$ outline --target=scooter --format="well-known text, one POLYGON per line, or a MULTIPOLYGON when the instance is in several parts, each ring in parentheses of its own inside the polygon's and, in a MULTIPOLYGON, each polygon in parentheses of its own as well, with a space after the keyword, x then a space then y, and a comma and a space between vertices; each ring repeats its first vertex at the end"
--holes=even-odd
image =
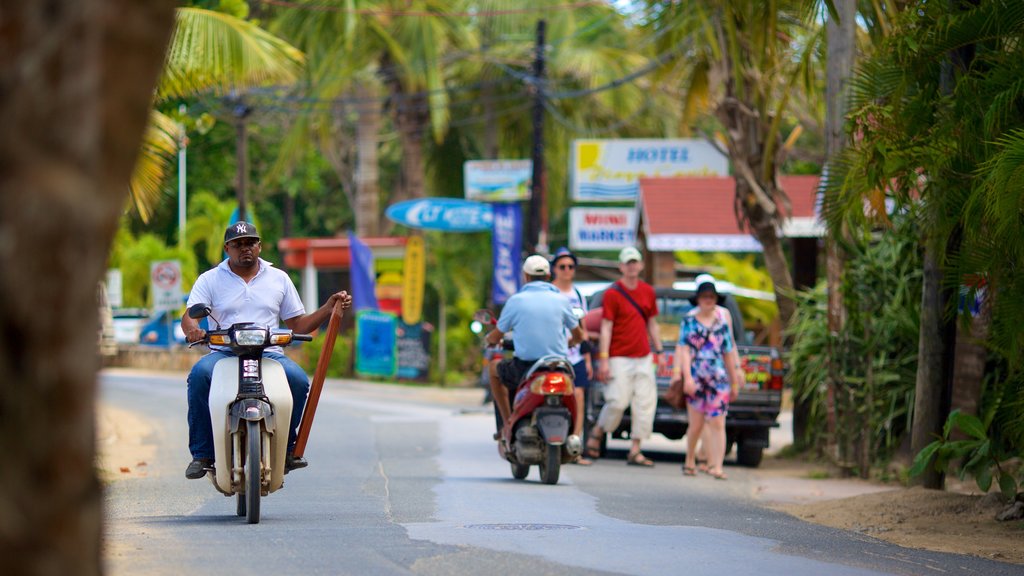
MULTIPOLYGON (((236 323, 222 330, 218 322, 216 330, 208 331, 204 339, 189 346, 201 344, 223 346, 238 356, 221 359, 215 364, 211 382, 209 404, 214 433, 215 468, 207 474, 216 489, 226 496, 237 495, 236 513, 251 525, 260 521, 260 498, 282 488, 287 450, 288 436, 293 400, 284 370, 278 361, 263 357, 263 350, 273 346, 286 346, 295 341, 312 341, 312 335, 296 334, 286 329, 270 329, 250 323, 236 323)), ((211 309, 207 304, 195 304, 187 311, 191 318, 200 319, 211 315, 211 309)))
MULTIPOLYGON (((577 417, 574 398, 573 368, 566 358, 555 356, 546 356, 537 360, 521 379, 513 395, 510 390, 510 402, 512 412, 509 423, 503 425, 495 404, 500 440, 498 447, 499 455, 510 462, 512 475, 517 480, 526 479, 531 465, 538 465, 541 481, 546 484, 557 484, 559 477, 561 464, 569 462, 581 454, 582 442, 579 436, 570 434, 577 417)), ((483 325, 497 323, 489 310, 480 310, 474 316, 481 333, 483 325)), ((510 343, 506 342, 498 347, 508 348, 510 343)))

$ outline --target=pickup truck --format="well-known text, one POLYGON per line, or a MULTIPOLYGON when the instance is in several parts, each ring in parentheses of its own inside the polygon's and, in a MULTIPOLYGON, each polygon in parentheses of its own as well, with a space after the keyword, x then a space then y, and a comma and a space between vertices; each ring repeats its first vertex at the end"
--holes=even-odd
MULTIPOLYGON (((737 399, 731 403, 726 419, 727 455, 736 447, 736 457, 739 464, 750 467, 758 467, 768 443, 770 429, 778 426, 777 419, 782 403, 784 364, 779 350, 773 347, 752 345, 749 336, 744 329, 740 309, 727 283, 719 283, 719 289, 725 300, 723 305, 730 311, 739 355, 746 377, 737 399)), ((665 353, 660 356, 656 377, 658 389, 658 402, 653 431, 673 440, 681 439, 689 426, 686 410, 676 410, 665 401, 664 394, 668 390, 680 322, 692 306, 689 301, 695 289, 692 283, 677 283, 671 288, 655 288, 659 311, 658 320, 665 353)), ((594 338, 599 331, 601 302, 604 290, 593 294, 590 299, 590 312, 585 321, 590 336, 594 338)), ((588 402, 588 429, 595 421, 603 403, 600 385, 591 387, 588 402)), ((619 428, 610 432, 613 438, 628 438, 630 429, 630 416, 628 408, 619 428)), ((602 438, 603 453, 607 438, 602 438)))

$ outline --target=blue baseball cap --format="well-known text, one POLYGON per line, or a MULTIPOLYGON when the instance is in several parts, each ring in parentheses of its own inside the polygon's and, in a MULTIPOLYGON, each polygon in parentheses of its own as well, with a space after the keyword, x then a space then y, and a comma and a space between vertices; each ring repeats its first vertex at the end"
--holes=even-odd
POLYGON ((550 261, 552 266, 561 258, 566 257, 571 258, 574 264, 578 264, 578 259, 567 247, 561 247, 556 250, 550 261))

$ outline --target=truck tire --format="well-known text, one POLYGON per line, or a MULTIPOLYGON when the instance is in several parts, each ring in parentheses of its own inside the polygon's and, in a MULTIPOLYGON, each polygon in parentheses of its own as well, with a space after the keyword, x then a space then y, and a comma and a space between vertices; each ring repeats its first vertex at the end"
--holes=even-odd
POLYGON ((749 443, 742 442, 737 445, 737 462, 742 466, 754 468, 758 467, 762 460, 763 456, 763 447, 749 443))

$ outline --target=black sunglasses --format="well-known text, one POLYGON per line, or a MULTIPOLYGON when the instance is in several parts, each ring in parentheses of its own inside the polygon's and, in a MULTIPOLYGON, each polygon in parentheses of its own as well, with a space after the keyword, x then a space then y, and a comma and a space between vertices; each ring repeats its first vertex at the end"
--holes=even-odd
POLYGON ((575 269, 575 265, 571 264, 560 264, 555 267, 558 269, 566 270, 570 270, 575 269))
POLYGON ((240 249, 244 247, 254 247, 260 244, 260 239, 249 239, 247 240, 236 240, 232 241, 227 244, 229 248, 236 249, 240 249))

